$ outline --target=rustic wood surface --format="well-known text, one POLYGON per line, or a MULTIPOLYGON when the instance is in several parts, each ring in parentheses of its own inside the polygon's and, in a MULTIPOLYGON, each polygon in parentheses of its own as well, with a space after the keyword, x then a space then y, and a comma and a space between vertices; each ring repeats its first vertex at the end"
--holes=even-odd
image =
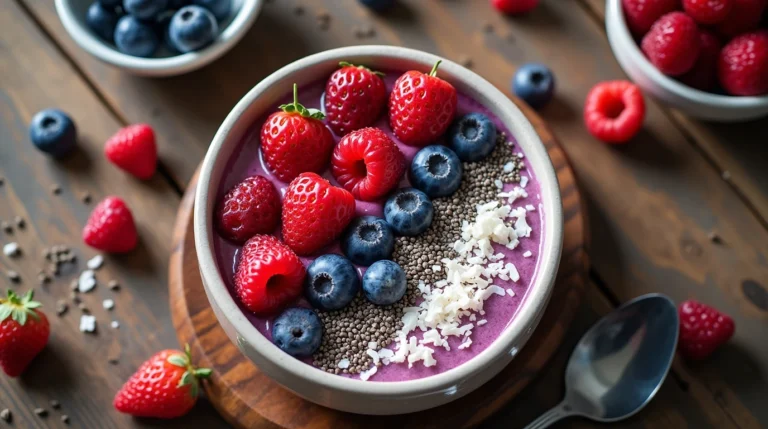
MULTIPOLYGON (((132 207, 141 231, 142 247, 128 256, 110 257, 97 275, 101 285, 84 299, 97 317, 100 331, 94 337, 77 332, 79 313, 74 307, 61 319, 52 314, 57 299, 67 299, 70 271, 37 293, 52 316, 52 342, 27 375, 15 381, 0 377, 0 407, 12 409, 15 428, 62 427, 56 411, 44 421, 31 411, 55 398, 71 418, 70 427, 228 427, 205 400, 185 419, 169 422, 130 419, 110 408, 112 393, 145 358, 160 348, 177 346, 168 309, 166 265, 171 251, 173 218, 186 183, 190 180, 222 118, 250 87, 279 67, 312 52, 352 44, 391 44, 423 49, 457 61, 471 59, 474 69, 499 87, 507 87, 515 68, 524 62, 537 61, 551 65, 559 80, 556 100, 540 112, 572 161, 589 215, 591 278, 586 301, 548 370, 484 426, 499 429, 531 419, 561 399, 564 362, 579 334, 617 303, 650 291, 665 292, 677 301, 694 297, 721 307, 735 318, 738 330, 733 341, 702 364, 677 362, 659 397, 647 409, 618 427, 758 428, 768 424, 768 343, 765 339, 768 310, 768 119, 731 125, 701 123, 649 100, 645 129, 630 145, 615 148, 598 143, 586 132, 581 119, 581 106, 589 88, 598 81, 625 77, 611 53, 603 30, 603 0, 546 0, 529 16, 511 19, 496 14, 485 0, 404 0, 394 12, 375 16, 351 0, 273 0, 267 4, 255 25, 237 47, 214 64, 186 76, 153 80, 131 76, 98 62, 76 46, 57 19, 52 0, 7 0, 0 2, 0 177, 0 221, 22 215, 29 227, 1 240, 20 242, 25 255, 19 260, 0 257, 0 270, 14 269, 23 275, 21 290, 35 286, 43 246, 70 244, 79 256, 80 266, 95 253, 80 243, 80 230, 91 208, 80 201, 81 193, 90 192, 95 201, 111 193, 124 197, 132 207), (149 182, 138 182, 110 166, 101 155, 101 145, 119 126, 136 122, 150 122, 158 132, 163 171, 149 182), (35 151, 28 142, 26 126, 36 110, 56 106, 71 113, 79 126, 81 151, 63 162, 54 162, 35 151), (331 14, 330 29, 321 32, 315 19, 320 11, 331 14), (372 25, 374 37, 356 38, 354 27, 372 25), (112 313, 101 309, 101 299, 113 296, 118 303, 112 313), (111 278, 119 280, 123 288, 115 294, 103 286, 111 278), (724 239, 719 245, 707 239, 714 230, 724 239), (112 331, 108 326, 111 319, 119 320, 122 328, 112 331), (63 193, 54 197, 49 188, 60 183, 63 193), (119 357, 117 366, 106 363, 109 357, 119 357)), ((558 427, 598 427, 588 421, 571 421, 558 427)))

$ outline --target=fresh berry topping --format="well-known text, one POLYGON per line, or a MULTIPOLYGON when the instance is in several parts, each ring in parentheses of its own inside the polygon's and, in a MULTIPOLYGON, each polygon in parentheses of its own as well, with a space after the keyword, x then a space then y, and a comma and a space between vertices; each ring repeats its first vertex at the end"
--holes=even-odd
POLYGON ((113 9, 119 6, 122 6, 123 2, 123 0, 98 0, 98 4, 99 2, 103 7, 113 9))
POLYGON ((329 126, 338 136, 343 136, 352 131, 372 125, 380 116, 386 104, 387 94, 382 73, 374 71, 362 66, 358 66, 345 62, 340 62, 341 67, 332 74, 326 84, 324 103, 329 126))
POLYGON ((406 276, 402 268, 396 263, 390 260, 381 260, 371 265, 363 275, 362 288, 366 298, 375 305, 390 305, 395 303, 403 297, 406 291, 406 276))
POLYGON ((415 236, 423 232, 431 225, 434 213, 433 204, 426 194, 414 188, 402 188, 394 192, 387 200, 384 207, 384 215, 387 222, 395 233, 402 236, 415 236))
POLYGON ((316 258, 308 268, 305 284, 305 296, 313 307, 326 311, 332 311, 344 308, 354 299, 360 289, 360 282, 357 271, 350 261, 338 254, 327 254, 316 258))
POLYGON ((198 50, 210 44, 215 38, 218 32, 218 25, 215 17, 209 10, 199 6, 191 5, 182 8, 173 15, 168 28, 169 41, 175 50, 181 53, 185 53, 198 50))
POLYGON ((681 12, 673 12, 663 16, 657 21, 643 39, 641 45, 642 50, 652 64, 658 68, 662 73, 672 76, 680 75, 690 70, 693 66, 698 56, 700 49, 700 38, 698 28, 692 18, 681 12))
POLYGON ((277 347, 292 356, 299 357, 307 357, 313 355, 318 349, 322 341, 323 331, 322 323, 317 315, 313 310, 304 308, 290 308, 281 314, 274 322, 272 330, 272 340, 277 347))
POLYGON ((120 168, 140 179, 149 179, 154 174, 157 164, 157 150, 154 133, 151 127, 145 124, 136 124, 122 128, 105 143, 105 154, 108 160, 120 168))
POLYGON ((414 156, 410 168, 410 180, 413 186, 422 191, 431 198, 450 196, 459 188, 462 178, 462 165, 458 156, 450 149, 441 145, 431 145, 422 149, 414 156))
POLYGON ((388 224, 384 219, 373 216, 363 216, 355 219, 346 230, 341 240, 342 251, 353 263, 364 266, 368 266, 379 260, 390 258, 394 249, 394 236, 388 224))
POLYGON ((658 19, 664 15, 679 9, 680 0, 622 0, 622 6, 628 26, 634 35, 640 37, 644 36, 658 19))
POLYGON ((120 16, 115 12, 114 7, 106 7, 98 2, 94 2, 89 7, 86 14, 85 21, 88 27, 98 36, 102 39, 111 43, 114 41, 114 32, 120 16))
POLYGON ((244 244, 234 277, 235 290, 240 300, 245 307, 252 312, 259 315, 267 315, 277 313, 294 301, 300 296, 305 276, 305 269, 300 260, 292 250, 273 236, 267 235, 255 235, 244 244))
POLYGON ((697 23, 708 25, 715 24, 724 20, 728 15, 732 6, 732 0, 683 0, 683 6, 686 13, 694 19, 697 23))
POLYGON ((346 190, 331 185, 328 181, 314 173, 303 173, 290 183, 284 197, 282 209, 282 235, 285 243, 301 256, 311 254, 328 245, 341 234, 353 218, 355 211, 355 203, 354 196, 346 190))
POLYGON ((138 242, 138 235, 131 212, 123 200, 113 196, 105 199, 94 208, 83 230, 83 239, 86 244, 96 249, 112 253, 122 253, 127 252, 135 248, 138 242))
POLYGON ((628 141, 641 129, 645 114, 645 103, 640 89, 632 83, 625 81, 610 81, 597 84, 588 93, 584 109, 584 117, 585 123, 590 133, 599 140, 609 143, 623 143, 628 141))
POLYGON ((390 95, 389 104, 389 115, 390 125, 396 137, 405 144, 415 146, 424 146, 432 142, 444 133, 455 115, 457 104, 457 94, 455 88, 449 83, 435 76, 441 61, 438 61, 428 75, 417 71, 408 71, 398 78, 390 95))
POLYGON ((712 354, 717 348, 731 338, 735 330, 735 325, 732 319, 713 308, 693 300, 682 302, 678 309, 680 321, 680 334, 678 347, 680 352, 687 358, 696 360, 705 358, 712 354))
POLYGON ((174 11, 175 11, 191 3, 191 0, 168 0, 168 9, 174 11))
POLYGON ((278 192, 270 181, 259 175, 247 178, 230 189, 219 204, 216 211, 217 228, 220 234, 226 238, 236 243, 243 243, 254 235, 270 233, 277 227, 280 217, 281 204, 278 192))
POLYGON ((536 8, 540 0, 491 0, 491 4, 499 11, 505 14, 515 15, 529 12, 536 8))
POLYGON ((227 18, 230 14, 232 9, 232 0, 191 0, 192 4, 202 7, 210 11, 214 15, 217 20, 222 21, 227 18))
POLYGON ((138 19, 148 21, 155 18, 162 12, 167 9, 167 0, 123 0, 123 7, 128 14, 132 15, 138 19))
POLYGON ((740 34, 756 30, 760 26, 761 17, 768 7, 768 0, 731 0, 732 4, 731 9, 724 21, 717 24, 715 28, 717 33, 729 39, 740 34))
POLYGON ((707 30, 700 30, 700 43, 701 49, 698 57, 693 67, 690 71, 679 77, 680 81, 693 88, 705 91, 712 90, 717 82, 717 67, 721 49, 721 44, 718 38, 707 30))
POLYGON ((65 113, 57 109, 46 109, 37 113, 32 119, 29 129, 29 133, 30 139, 36 148, 55 157, 61 157, 71 152, 76 147, 77 133, 76 126, 70 117, 65 113))
POLYGON ((718 75, 721 84, 729 94, 740 96, 756 96, 768 94, 768 30, 761 30, 756 32, 744 34, 731 40, 721 51, 718 66, 718 75))
POLYGON ((497 131, 495 124, 485 115, 481 113, 470 113, 459 118, 453 122, 448 130, 446 138, 447 144, 456 154, 460 160, 470 162, 479 161, 485 158, 492 153, 496 145, 497 131))
POLYGON ((150 23, 144 22, 132 15, 127 15, 120 18, 115 29, 114 36, 114 42, 119 51, 126 54, 139 57, 152 57, 157 50, 159 45, 159 40, 153 28, 150 23))
POLYGON ((397 186, 405 170, 405 158, 394 142, 381 130, 374 128, 364 128, 353 132, 343 137, 334 150, 331 162, 333 176, 343 188, 349 191, 358 199, 365 201, 373 201, 381 198, 397 186))
POLYGON ((9 377, 16 377, 23 373, 33 358, 39 354, 48 342, 50 331, 49 321, 43 312, 39 310, 41 303, 32 300, 35 293, 31 290, 21 297, 9 289, 6 298, 0 298, 0 366, 9 377))
POLYGON ((261 148, 266 164, 278 179, 284 182, 289 182, 305 171, 319 173, 327 167, 335 142, 330 131, 322 122, 324 115, 316 109, 307 109, 298 102, 297 85, 293 85, 293 103, 279 106, 282 111, 271 114, 263 126, 261 132, 261 148))
POLYGON ((544 65, 531 63, 523 65, 518 69, 513 78, 512 88, 515 95, 535 109, 539 109, 545 106, 553 98, 555 87, 555 80, 554 75, 550 69, 544 65))
POLYGON ((184 352, 177 350, 165 350, 157 353, 141 365, 135 373, 128 379, 115 396, 113 403, 115 409, 120 412, 138 417, 145 417, 169 419, 179 417, 189 412, 195 404, 198 396, 200 380, 210 377, 212 370, 205 368, 197 368, 192 364, 189 346, 187 345, 184 352))

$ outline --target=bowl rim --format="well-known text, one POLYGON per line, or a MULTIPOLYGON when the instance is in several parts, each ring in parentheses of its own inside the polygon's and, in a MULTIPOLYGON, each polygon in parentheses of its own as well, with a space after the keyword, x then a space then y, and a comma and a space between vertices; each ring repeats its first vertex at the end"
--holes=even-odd
POLYGON ((493 85, 480 76, 456 63, 426 52, 395 46, 368 45, 338 48, 310 55, 285 66, 264 79, 250 90, 236 105, 228 115, 215 135, 201 167, 194 205, 194 230, 197 255, 208 296, 241 337, 273 365, 311 383, 347 393, 391 397, 428 394, 443 391, 447 394, 455 393, 461 381, 479 372, 491 363, 507 354, 514 357, 530 336, 547 304, 553 288, 561 255, 564 228, 561 197, 556 173, 544 146, 532 125, 515 104, 493 85), (428 71, 436 61, 441 60, 440 75, 464 86, 486 99, 487 107, 496 113, 514 136, 528 159, 541 187, 541 200, 546 214, 542 228, 546 232, 540 245, 542 258, 539 262, 535 279, 515 316, 500 335, 484 350, 463 364, 438 374, 413 380, 386 382, 364 381, 327 373, 287 355, 259 332, 240 310, 221 277, 213 252, 213 231, 211 214, 218 189, 211 189, 212 173, 215 168, 224 168, 229 159, 219 159, 219 154, 233 128, 260 96, 273 85, 307 69, 354 58, 394 60, 420 64, 428 71))
POLYGON ((66 31, 78 45, 92 55, 105 62, 122 68, 139 72, 148 73, 176 70, 182 72, 211 62, 221 56, 237 43, 247 32, 252 25, 261 10, 264 0, 242 0, 241 5, 229 23, 218 35, 211 44, 201 50, 162 58, 147 58, 128 55, 119 51, 93 34, 82 22, 82 18, 78 18, 71 6, 72 0, 55 0, 56 11, 66 31))
POLYGON ((690 87, 660 72, 645 56, 629 30, 623 11, 623 6, 621 0, 606 0, 605 26, 609 37, 613 36, 618 44, 628 50, 628 54, 634 58, 636 66, 640 68, 642 73, 658 84, 664 90, 683 98, 704 104, 715 105, 726 108, 738 108, 745 109, 768 106, 768 95, 758 96, 736 96, 715 94, 690 87), (611 32, 612 22, 619 24, 613 28, 619 31, 611 32))

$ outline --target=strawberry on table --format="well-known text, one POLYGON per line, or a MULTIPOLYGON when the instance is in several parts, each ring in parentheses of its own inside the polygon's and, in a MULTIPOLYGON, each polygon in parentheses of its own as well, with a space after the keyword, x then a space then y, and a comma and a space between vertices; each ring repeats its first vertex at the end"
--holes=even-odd
POLYGON ((281 111, 274 113, 268 117, 261 130, 261 148, 266 164, 278 179, 284 182, 289 182, 303 172, 321 172, 327 167, 335 141, 330 131, 321 120, 325 117, 318 109, 308 109, 298 102, 297 85, 293 84, 293 103, 279 106, 281 111))
POLYGON ((105 154, 108 160, 120 168, 140 179, 149 179, 155 173, 157 162, 157 151, 154 132, 148 124, 135 124, 123 128, 105 142, 105 154))
POLYGON ((280 220, 280 199, 277 191, 272 183, 262 176, 256 175, 247 178, 230 189, 219 203, 216 212, 216 226, 220 234, 233 242, 241 244, 254 235, 273 232, 280 220))
POLYGON ((408 71, 398 78, 390 95, 389 104, 389 115, 390 125, 395 135, 401 142, 413 146, 424 146, 431 143, 445 132, 455 115, 457 106, 457 94, 455 88, 449 83, 437 77, 437 70, 442 61, 438 61, 428 75, 418 71, 408 71))
POLYGON ((17 377, 23 372, 35 356, 39 354, 48 342, 50 331, 49 321, 43 312, 39 310, 41 304, 33 300, 34 294, 33 290, 28 291, 24 296, 20 297, 13 291, 9 290, 6 298, 0 298, 0 366, 8 376, 17 377))
POLYGON ((384 74, 359 65, 341 62, 341 67, 332 74, 326 84, 324 104, 329 126, 337 135, 343 136, 352 131, 371 125, 378 119, 386 104, 387 96, 385 85, 382 78, 384 74))
POLYGON ((351 193, 341 188, 333 186, 325 179, 314 173, 303 173, 291 182, 284 197, 282 209, 282 234, 284 242, 299 255, 309 255, 328 245, 341 234, 355 215, 355 199, 351 193))
POLYGON ((94 208, 83 230, 83 239, 86 244, 99 250, 112 253, 122 253, 127 252, 135 248, 138 242, 138 235, 131 211, 121 198, 113 196, 106 198, 94 208))
POLYGON ((355 198, 365 201, 372 201, 382 198, 398 184, 405 170, 405 158, 394 142, 382 131, 376 128, 363 128, 346 135, 338 144, 334 150, 331 163, 333 176, 343 188, 351 192, 355 198))
POLYGON ((680 321, 680 334, 678 348, 682 355, 692 360, 704 359, 714 352, 718 347, 729 340, 735 332, 735 325, 732 319, 728 316, 711 307, 693 300, 682 302, 678 309, 680 321))
POLYGON ((113 404, 117 411, 139 417, 147 417, 168 419, 182 416, 191 410, 195 404, 198 396, 200 379, 208 378, 211 374, 211 370, 206 368, 197 368, 192 365, 189 346, 187 345, 184 352, 177 350, 165 350, 157 353, 144 363, 138 369, 119 390, 114 399, 113 404))

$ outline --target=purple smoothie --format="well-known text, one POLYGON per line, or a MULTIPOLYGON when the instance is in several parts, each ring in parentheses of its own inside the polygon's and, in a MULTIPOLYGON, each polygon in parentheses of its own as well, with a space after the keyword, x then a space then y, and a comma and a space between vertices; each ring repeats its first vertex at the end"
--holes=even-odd
MULTIPOLYGON (((504 261, 514 263, 520 275, 518 282, 496 279, 493 284, 515 291, 515 296, 492 296, 485 303, 485 315, 476 314, 477 320, 485 319, 488 323, 473 329, 471 348, 460 350, 456 347, 464 340, 456 337, 449 337, 450 351, 434 346, 437 365, 425 368, 419 361, 410 369, 407 363, 383 365, 369 381, 402 381, 416 379, 438 374, 466 362, 487 348, 509 324, 514 317, 536 276, 543 236, 541 229, 543 224, 539 183, 533 175, 527 160, 523 158, 526 167, 520 174, 529 178, 525 191, 529 197, 517 199, 512 206, 517 208, 532 204, 537 210, 528 213, 526 219, 533 231, 529 238, 521 240, 519 246, 513 250, 494 244, 495 252, 506 254, 504 261), (533 254, 527 258, 523 256, 527 250, 533 254)), ((292 102, 291 89, 286 86, 286 96, 253 125, 246 134, 227 166, 228 174, 223 178, 216 198, 220 198, 233 186, 247 177, 260 174, 272 181, 282 196, 289 184, 280 181, 271 174, 264 163, 259 149, 261 128, 268 115, 278 110, 277 105, 292 102)), ((274 318, 257 317, 240 304, 234 289, 233 279, 240 247, 214 234, 214 252, 224 282, 245 315, 264 336, 271 340, 271 324, 274 318)), ((508 140, 514 142, 514 138, 503 123, 486 108, 471 98, 459 93, 458 98, 457 116, 475 112, 483 113, 493 120, 500 132, 506 132, 508 140)), ((322 98, 325 87, 325 79, 299 89, 299 101, 307 108, 322 109, 322 98)), ((420 148, 404 145, 391 133, 386 112, 373 126, 385 131, 402 151, 409 163, 420 148)), ((369 214, 382 217, 383 202, 367 202, 357 201, 356 210, 358 215, 369 214)), ((385 79, 388 94, 401 72, 388 71, 385 79)), ((341 253, 337 243, 320 253, 341 253)), ((329 168, 321 175, 336 185, 329 168)), ((503 191, 510 192, 518 184, 505 184, 503 191)), ((313 257, 301 257, 302 262, 307 266, 312 262, 313 257)), ((421 338, 421 332, 417 330, 407 335, 421 338)), ((358 379, 358 374, 339 374, 347 377, 358 379)), ((308 303, 302 299, 297 305, 309 307, 308 303)), ((400 186, 408 186, 408 180, 404 178, 400 186)), ((361 277, 366 267, 358 267, 361 277)), ((520 149, 515 145, 514 152, 519 153, 520 149)), ((303 360, 311 365, 311 358, 303 360)), ((333 135, 337 142, 342 137, 333 135)), ((394 349, 396 341, 388 347, 394 349)))

